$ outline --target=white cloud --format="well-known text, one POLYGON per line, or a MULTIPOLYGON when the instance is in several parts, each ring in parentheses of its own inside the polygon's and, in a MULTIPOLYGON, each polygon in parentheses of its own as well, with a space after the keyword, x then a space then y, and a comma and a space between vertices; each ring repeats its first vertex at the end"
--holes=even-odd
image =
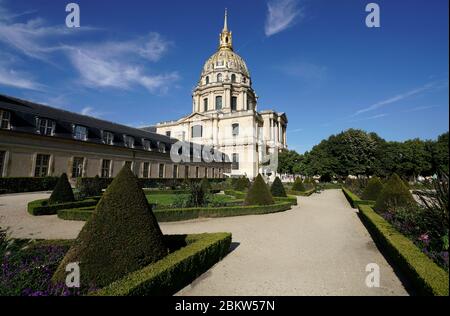
POLYGON ((83 84, 89 86, 108 88, 128 89, 135 85, 140 85, 152 93, 165 93, 168 89, 180 76, 175 72, 149 75, 143 68, 142 63, 148 61, 157 62, 164 54, 172 44, 162 38, 160 34, 152 32, 146 36, 126 41, 110 41, 102 43, 85 45, 78 47, 65 46, 64 48, 72 64, 79 73, 83 84))
POLYGON ((6 68, 0 65, 0 85, 8 86, 18 88, 33 90, 42 90, 44 86, 32 80, 30 74, 23 72, 19 72, 15 70, 10 68, 6 68))
POLYGON ((280 71, 289 76, 298 78, 310 81, 311 80, 324 80, 327 76, 327 67, 306 62, 289 62, 281 66, 275 67, 280 71))
POLYGON ((90 106, 83 108, 80 113, 83 115, 94 117, 100 118, 101 117, 105 114, 104 113, 96 111, 95 110, 93 107, 88 107, 90 106))
POLYGON ((436 86, 436 82, 432 82, 432 83, 425 84, 424 86, 399 94, 395 96, 382 101, 378 102, 360 110, 356 111, 352 116, 356 116, 366 112, 373 111, 380 108, 390 104, 398 102, 428 90, 436 86))
POLYGON ((302 10, 298 6, 298 0, 271 0, 268 3, 268 10, 265 25, 265 33, 268 37, 280 32, 292 26, 296 23, 298 19, 303 17, 302 10))

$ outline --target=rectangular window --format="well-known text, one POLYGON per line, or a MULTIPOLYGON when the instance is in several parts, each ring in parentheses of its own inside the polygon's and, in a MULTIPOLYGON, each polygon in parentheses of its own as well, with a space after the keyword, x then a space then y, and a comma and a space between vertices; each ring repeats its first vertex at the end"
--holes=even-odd
POLYGON ((103 131, 102 133, 102 137, 103 143, 109 145, 113 145, 114 143, 114 134, 110 132, 106 131, 103 131))
POLYGON ((178 178, 178 165, 173 165, 173 177, 174 179, 178 178))
POLYGON ((167 137, 171 137, 171 131, 166 131, 166 135, 167 137))
POLYGON ((124 146, 128 148, 134 148, 134 141, 135 141, 133 137, 126 135, 123 136, 124 142, 124 146))
POLYGON ((144 162, 143 165, 143 175, 142 173, 143 178, 149 178, 150 168, 150 163, 148 162, 144 162))
POLYGON ((38 130, 41 135, 51 136, 54 135, 55 123, 55 122, 49 119, 38 119, 38 130))
POLYGON ((199 178, 199 167, 196 167, 195 178, 199 178))
POLYGON ((37 154, 36 157, 35 173, 35 177, 43 177, 48 176, 49 167, 50 155, 42 154, 37 154))
POLYGON ((232 97, 231 102, 231 111, 236 111, 237 109, 237 97, 232 97))
POLYGON ((222 109, 222 96, 216 96, 215 100, 216 102, 216 110, 218 110, 222 109))
POLYGON ((212 178, 215 178, 215 168, 212 168, 212 178))
POLYGON ((10 127, 10 121, 11 117, 10 112, 4 110, 0 110, 0 128, 3 129, 9 129, 10 127))
POLYGON ((5 164, 6 162, 6 152, 4 151, 0 151, 0 179, 3 175, 5 167, 6 168, 5 164))
POLYGON ((233 153, 232 156, 232 170, 238 170, 239 168, 239 154, 237 153, 233 153))
POLYGON ((76 178, 84 176, 83 175, 83 170, 84 158, 82 157, 75 157, 73 158, 72 171, 72 178, 76 178))
POLYGON ((159 178, 164 178, 164 170, 165 172, 164 164, 159 164, 159 178))
POLYGON ((76 125, 74 129, 74 138, 78 140, 87 140, 88 133, 88 129, 85 127, 84 126, 76 125))
POLYGON ((205 178, 209 178, 210 177, 209 173, 209 169, 206 167, 205 166, 204 176, 205 178))
POLYGON ((234 136, 238 136, 239 134, 239 124, 235 123, 236 124, 232 124, 232 135, 234 136))
POLYGON ((104 178, 109 178, 110 176, 110 174, 111 160, 107 160, 105 159, 103 160, 102 160, 101 177, 104 178))
POLYGON ((187 178, 189 178, 189 166, 185 166, 184 169, 185 173, 184 177, 187 178))
POLYGON ((203 101, 204 108, 204 112, 207 112, 208 110, 208 100, 206 97, 203 101))
POLYGON ((142 141, 143 149, 149 151, 151 150, 151 144, 150 140, 144 139, 142 141))
POLYGON ((192 126, 191 130, 192 138, 202 137, 202 126, 200 125, 194 125, 196 126, 192 126))

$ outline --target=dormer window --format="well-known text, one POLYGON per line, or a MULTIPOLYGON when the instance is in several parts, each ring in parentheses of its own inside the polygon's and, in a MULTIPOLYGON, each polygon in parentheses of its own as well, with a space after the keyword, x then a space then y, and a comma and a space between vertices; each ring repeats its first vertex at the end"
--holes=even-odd
POLYGON ((74 138, 78 140, 83 140, 83 141, 87 140, 88 134, 88 130, 86 127, 79 125, 75 125, 74 130, 74 138))
POLYGON ((134 148, 134 141, 135 141, 133 137, 131 136, 125 135, 123 136, 124 140, 124 146, 128 148, 134 148))
POLYGON ((102 133, 102 137, 103 143, 109 145, 113 145, 114 143, 114 134, 110 132, 106 131, 103 131, 102 133))
POLYGON ((166 151, 166 147, 165 143, 161 142, 160 142, 158 147, 158 151, 161 153, 165 153, 166 151))
POLYGON ((3 129, 8 129, 10 128, 10 124, 11 116, 10 112, 4 110, 0 110, 0 128, 3 129))
POLYGON ((38 130, 39 134, 48 136, 52 136, 54 135, 55 127, 56 124, 55 123, 53 120, 41 118, 38 118, 38 130))
POLYGON ((144 139, 142 141, 143 149, 149 151, 151 150, 151 144, 150 140, 144 139))

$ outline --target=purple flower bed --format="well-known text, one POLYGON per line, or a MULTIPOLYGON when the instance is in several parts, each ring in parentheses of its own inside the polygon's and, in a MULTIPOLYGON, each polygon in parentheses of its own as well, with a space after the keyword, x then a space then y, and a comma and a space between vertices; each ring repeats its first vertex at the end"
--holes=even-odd
POLYGON ((400 232, 412 240, 418 248, 440 266, 448 271, 449 267, 448 236, 448 229, 446 232, 444 228, 436 228, 436 225, 433 226, 427 215, 426 210, 419 207, 411 208, 399 209, 394 212, 385 212, 380 215, 400 232))
POLYGON ((63 284, 52 284, 51 279, 54 272, 70 246, 66 243, 57 244, 42 243, 30 244, 26 241, 15 241, 16 245, 11 246, 10 244, 8 250, 0 254, 1 264, 0 287, 0 296, 58 296, 83 295, 83 290, 68 288, 63 284))

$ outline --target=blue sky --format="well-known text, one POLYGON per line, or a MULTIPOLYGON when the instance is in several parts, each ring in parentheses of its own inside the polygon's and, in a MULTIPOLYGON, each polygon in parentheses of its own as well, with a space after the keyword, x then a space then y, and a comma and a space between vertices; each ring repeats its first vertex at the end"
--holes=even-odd
POLYGON ((330 1, 326 0, 191 0, 137 1, 77 0, 81 10, 81 26, 78 30, 65 27, 65 6, 70 1, 40 0, 0 0, 0 93, 19 97, 137 127, 178 118, 191 112, 191 93, 198 80, 203 63, 217 49, 219 33, 222 27, 224 7, 228 9, 235 51, 245 59, 250 70, 254 87, 259 97, 258 110, 271 109, 288 113, 288 146, 302 153, 330 135, 352 127, 376 132, 387 140, 402 140, 413 138, 433 139, 449 129, 448 68, 448 0, 377 0, 381 10, 381 28, 367 28, 365 6, 371 1, 349 0, 330 1))

